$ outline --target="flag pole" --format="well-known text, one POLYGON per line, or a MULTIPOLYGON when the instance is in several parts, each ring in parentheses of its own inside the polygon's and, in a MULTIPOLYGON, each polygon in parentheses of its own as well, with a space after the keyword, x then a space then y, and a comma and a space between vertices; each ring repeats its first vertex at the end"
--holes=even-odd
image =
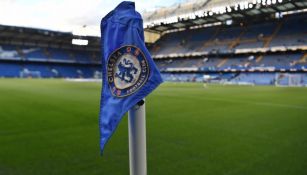
POLYGON ((142 100, 132 108, 129 111, 128 121, 129 131, 129 157, 130 171, 130 175, 147 175, 147 166, 146 145, 146 128, 145 107, 145 102, 146 101, 142 100))

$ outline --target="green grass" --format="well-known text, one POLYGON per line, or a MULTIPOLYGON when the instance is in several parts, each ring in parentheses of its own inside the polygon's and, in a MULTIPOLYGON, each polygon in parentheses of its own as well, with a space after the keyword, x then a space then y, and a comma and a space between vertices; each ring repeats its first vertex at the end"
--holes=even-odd
MULTIPOLYGON (((246 87, 232 86, 210 86, 204 89, 202 84, 176 84, 166 83, 147 98, 147 125, 148 175, 303 175, 307 174, 307 88, 246 87)), ((62 80, 40 80, 0 79, 0 175, 123 175, 129 175, 127 116, 123 120, 107 146, 103 158, 99 153, 98 114, 99 110, 100 88, 99 83, 75 83, 62 80)))

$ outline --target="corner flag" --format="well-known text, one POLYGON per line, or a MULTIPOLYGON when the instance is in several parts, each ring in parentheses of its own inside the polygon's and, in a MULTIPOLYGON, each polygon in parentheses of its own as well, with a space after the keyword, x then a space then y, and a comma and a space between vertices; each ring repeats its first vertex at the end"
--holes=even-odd
POLYGON ((160 74, 144 43, 143 22, 140 14, 135 11, 135 6, 134 2, 130 2, 124 1, 118 5, 115 9, 106 15, 101 22, 101 39, 102 61, 102 73, 103 77, 100 107, 100 118, 99 122, 100 130, 100 147, 102 151, 125 113, 155 89, 158 85, 162 83, 162 79, 160 74))

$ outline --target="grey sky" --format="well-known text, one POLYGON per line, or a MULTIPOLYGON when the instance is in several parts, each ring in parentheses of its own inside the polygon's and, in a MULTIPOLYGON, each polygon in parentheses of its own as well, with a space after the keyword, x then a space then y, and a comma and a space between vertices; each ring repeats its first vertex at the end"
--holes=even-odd
MULTIPOLYGON (((36 28, 40 28, 63 31, 73 31, 76 33, 85 33, 91 35, 99 35, 99 23, 101 18, 120 3, 122 0, 0 0, 0 24, 7 25, 31 27, 36 28), (87 28, 81 28, 86 24, 87 28)), ((162 6, 171 6, 177 2, 181 2, 184 0, 152 0, 148 1, 142 0, 134 0, 136 3, 136 7, 139 12, 150 11, 162 6)))

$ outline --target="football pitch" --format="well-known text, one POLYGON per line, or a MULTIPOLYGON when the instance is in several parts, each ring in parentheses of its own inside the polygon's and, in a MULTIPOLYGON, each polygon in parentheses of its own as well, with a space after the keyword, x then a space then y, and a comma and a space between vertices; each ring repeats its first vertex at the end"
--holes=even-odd
MULTIPOLYGON (((147 121, 147 137, 148 175, 303 175, 307 174, 307 88, 290 88, 255 86, 226 86, 210 85, 205 89, 202 84, 184 83, 165 83, 146 99, 147 121)), ((60 80, 0 79, 0 175, 129 175, 129 168, 127 116, 123 120, 107 145, 103 157, 100 156, 99 145, 98 119, 101 83, 79 83, 60 80)))

